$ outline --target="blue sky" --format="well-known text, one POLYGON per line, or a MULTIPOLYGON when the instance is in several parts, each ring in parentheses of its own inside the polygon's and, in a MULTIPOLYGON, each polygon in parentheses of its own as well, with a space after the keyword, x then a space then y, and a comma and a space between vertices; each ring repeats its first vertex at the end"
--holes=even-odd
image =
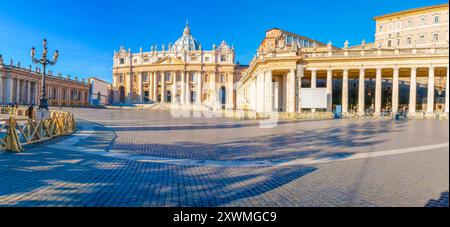
POLYGON ((300 0, 284 1, 224 0, 220 1, 208 0, 163 1, 135 0, 122 1, 112 0, 108 1, 92 0, 50 0, 42 1, 0 0, 0 53, 8 63, 11 58, 27 66, 31 63, 29 57, 30 48, 35 45, 40 56, 42 38, 48 38, 49 51, 60 50, 60 61, 52 68, 53 72, 60 72, 83 78, 94 76, 111 81, 112 54, 121 44, 137 53, 141 46, 148 51, 153 44, 160 46, 175 41, 181 36, 187 18, 193 34, 202 44, 205 49, 211 49, 212 45, 225 40, 236 48, 236 59, 243 64, 248 64, 262 40, 267 29, 277 27, 324 42, 332 41, 334 45, 341 47, 347 38, 351 45, 360 43, 363 38, 368 42, 373 41, 375 27, 372 17, 405 9, 449 2, 442 0, 350 0, 334 1, 324 0, 306 1, 300 0))

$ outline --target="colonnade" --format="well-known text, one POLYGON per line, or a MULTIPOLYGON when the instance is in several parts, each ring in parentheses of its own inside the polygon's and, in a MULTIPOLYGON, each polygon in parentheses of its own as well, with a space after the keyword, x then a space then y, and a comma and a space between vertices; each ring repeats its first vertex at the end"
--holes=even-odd
MULTIPOLYGON (((433 65, 429 65, 425 66, 421 66, 403 67, 399 66, 387 67, 372 67, 368 66, 366 67, 337 69, 333 68, 326 69, 326 86, 327 94, 332 98, 333 88, 333 71, 342 71, 342 111, 344 114, 349 112, 349 71, 358 71, 358 102, 357 113, 361 115, 365 113, 366 86, 367 72, 369 70, 375 70, 375 92, 374 115, 380 115, 382 110, 382 86, 383 80, 389 79, 392 80, 392 86, 391 109, 392 113, 397 113, 399 110, 399 99, 400 69, 407 70, 409 69, 410 73, 410 78, 409 82, 410 86, 408 110, 411 115, 417 112, 416 106, 417 104, 417 73, 419 69, 427 70, 427 104, 426 113, 431 114, 435 112, 435 72, 437 67, 433 65), (383 70, 392 70, 392 77, 383 77, 383 70)), ((447 66, 446 69, 445 108, 444 113, 449 113, 449 100, 448 95, 449 85, 448 81, 449 69, 447 66)), ((311 71, 311 88, 317 87, 317 73, 318 69, 312 68, 308 70, 311 71)), ((332 111, 332 101, 329 100, 328 105, 328 111, 332 111)))
POLYGON ((375 79, 374 94, 374 104, 372 108, 372 113, 376 116, 381 115, 383 110, 383 100, 387 100, 383 95, 383 81, 388 80, 392 80, 392 94, 390 98, 390 109, 391 113, 395 113, 399 112, 400 90, 400 80, 404 83, 409 83, 409 103, 407 104, 408 114, 417 114, 417 102, 418 72, 421 71, 421 77, 425 79, 419 82, 427 87, 426 102, 426 108, 423 112, 427 114, 434 114, 436 111, 436 102, 435 98, 436 84, 436 71, 442 72, 446 70, 446 74, 441 76, 446 78, 445 87, 445 106, 443 112, 449 113, 449 67, 445 65, 430 65, 404 66, 396 65, 383 67, 377 66, 342 67, 330 67, 322 68, 310 66, 301 66, 296 69, 284 70, 267 70, 254 73, 255 77, 250 80, 245 88, 242 88, 239 95, 241 104, 248 103, 250 109, 260 112, 268 112, 277 111, 294 113, 303 111, 302 102, 299 97, 304 86, 301 81, 306 78, 307 73, 310 84, 309 88, 318 88, 318 74, 325 80, 326 87, 325 87, 328 99, 327 111, 333 111, 333 81, 336 79, 342 80, 342 96, 341 104, 343 114, 349 114, 350 110, 349 101, 349 84, 350 76, 359 81, 357 86, 358 90, 357 101, 356 114, 363 115, 367 113, 366 103, 367 89, 367 79, 375 79), (400 72, 406 75, 409 70, 409 75, 400 77, 400 72), (282 101, 277 104, 279 97, 282 97, 282 101), (389 71, 389 76, 386 75, 385 71, 389 71), (281 92, 279 88, 286 89, 281 92))
POLYGON ((201 104, 209 104, 214 100, 219 102, 220 94, 225 96, 225 108, 233 108, 233 73, 227 73, 212 72, 194 71, 175 71, 161 71, 141 72, 126 74, 124 86, 125 100, 115 100, 127 103, 144 103, 150 101, 158 103, 201 104), (226 92, 219 92, 223 86, 226 92), (223 81, 220 80, 223 74, 223 81))

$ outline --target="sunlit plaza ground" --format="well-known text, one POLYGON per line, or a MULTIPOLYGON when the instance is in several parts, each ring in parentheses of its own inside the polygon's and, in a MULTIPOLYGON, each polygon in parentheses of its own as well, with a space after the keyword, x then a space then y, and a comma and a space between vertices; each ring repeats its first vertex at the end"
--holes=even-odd
POLYGON ((0 206, 7 206, 448 206, 449 174, 449 121, 419 120, 338 120, 308 121, 280 121, 276 128, 261 128, 257 120, 239 121, 228 118, 173 118, 168 111, 140 110, 75 109, 65 108, 76 115, 79 130, 75 135, 36 145, 26 146, 23 153, 0 152, 0 206))

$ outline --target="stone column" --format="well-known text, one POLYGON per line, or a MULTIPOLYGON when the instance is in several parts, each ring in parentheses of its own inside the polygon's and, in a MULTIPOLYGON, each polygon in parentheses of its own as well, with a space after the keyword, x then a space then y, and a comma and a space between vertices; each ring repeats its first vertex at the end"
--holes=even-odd
MULTIPOLYGON (((317 86, 317 71, 316 69, 312 69, 311 72, 311 88, 316 88, 317 86)), ((310 110, 314 113, 316 112, 316 109, 314 109, 310 110)))
MULTIPOLYGON (((35 105, 38 105, 39 103, 39 99, 40 87, 39 83, 40 85, 39 81, 35 82, 34 83, 34 97, 35 105)), ((66 91, 66 95, 67 97, 67 93, 66 91)))
POLYGON ((31 103, 31 85, 30 81, 26 81, 27 87, 27 104, 30 105, 31 103))
POLYGON ((359 80, 358 99, 358 114, 364 114, 365 110, 365 70, 364 68, 360 68, 359 76, 359 80))
POLYGON ((234 100, 233 96, 234 94, 234 75, 231 73, 226 73, 226 108, 229 109, 233 109, 234 107, 234 103, 233 105, 234 100))
POLYGON ((316 88, 317 86, 317 71, 316 69, 312 69, 311 72, 311 88, 316 88))
POLYGON ((342 111, 344 114, 348 113, 348 100, 349 90, 348 86, 349 80, 349 71, 348 69, 344 69, 343 72, 342 93, 342 111))
POLYGON ((60 87, 58 87, 58 105, 61 106, 62 102, 62 101, 64 97, 62 97, 62 88, 60 87))
POLYGON ((15 80, 17 81, 16 86, 16 98, 15 102, 18 104, 20 104, 20 99, 21 95, 20 94, 21 92, 20 79, 15 80))
MULTIPOLYGON (((261 80, 260 73, 257 73, 255 76, 255 94, 254 98, 255 104, 255 110, 256 112, 260 112, 263 106, 260 98, 262 94, 262 89, 258 89, 261 85, 261 80)), ((228 80, 227 81, 228 83, 228 80)))
POLYGON ((198 72, 196 73, 197 77, 197 104, 201 104, 202 102, 202 81, 203 83, 202 78, 202 72, 198 72))
POLYGON ((152 72, 153 76, 152 74, 153 84, 153 100, 156 104, 158 101, 158 83, 157 72, 152 72))
POLYGON ((14 80, 10 75, 8 79, 7 77, 7 82, 6 87, 7 85, 6 89, 8 94, 7 95, 8 104, 11 103, 13 103, 14 99, 14 80))
POLYGON ((143 102, 143 89, 142 72, 139 72, 137 76, 138 93, 138 102, 143 102))
POLYGON ((214 106, 217 99, 216 82, 216 73, 214 72, 213 71, 210 75, 211 80, 210 80, 209 84, 209 88, 211 92, 210 97, 210 101, 214 108, 217 108, 214 106))
POLYGON ((328 69, 327 72, 327 82, 326 86, 327 96, 327 110, 328 112, 332 112, 333 103, 332 102, 332 71, 333 73, 332 69, 328 69))
POLYGON ((176 79, 177 75, 177 72, 173 72, 171 73, 172 77, 172 98, 171 102, 174 103, 176 103, 177 85, 177 81, 176 79))
POLYGON ((376 68, 376 76, 375 95, 375 115, 378 116, 381 114, 382 100, 382 68, 376 68))
POLYGON ((132 86, 133 78, 133 74, 131 73, 127 75, 125 75, 126 79, 126 84, 125 88, 126 102, 127 104, 131 104, 133 100, 132 99, 133 93, 132 86))
POLYGON ((398 112, 399 106, 399 69, 396 65, 396 67, 394 67, 393 77, 392 90, 392 113, 394 114, 398 112))
POLYGON ((193 72, 188 71, 186 76, 186 103, 191 104, 191 86, 192 78, 191 73, 193 72))
POLYGON ((253 92, 252 96, 254 109, 253 107, 254 112, 255 111, 258 111, 258 94, 257 87, 258 89, 257 82, 257 77, 253 78, 255 79, 252 79, 253 92))
POLYGON ((445 104, 445 113, 449 114, 449 67, 447 67, 446 78, 446 88, 445 93, 446 91, 445 104))
POLYGON ((163 71, 161 77, 161 103, 165 103, 166 101, 166 73, 167 72, 163 71))
POLYGON ((273 102, 273 78, 272 71, 269 70, 265 72, 266 76, 265 87, 266 91, 265 92, 266 96, 265 100, 266 104, 265 103, 266 111, 267 112, 272 112, 274 111, 273 102))
POLYGON ((435 74, 434 70, 435 70, 434 66, 430 66, 429 69, 428 82, 428 86, 427 105, 427 113, 429 114, 434 112, 434 105, 435 83, 435 74))
POLYGON ((3 104, 3 100, 4 94, 3 94, 5 90, 4 87, 4 82, 3 77, 0 71, 0 104, 3 104))
POLYGON ((416 76, 417 72, 417 68, 416 67, 412 67, 414 68, 411 68, 410 88, 409 106, 408 110, 409 109, 408 113, 411 114, 415 114, 416 112, 416 106, 417 100, 416 102, 417 88, 417 80, 416 76))
POLYGON ((187 103, 186 102, 186 88, 187 84, 186 83, 186 71, 182 71, 184 72, 181 72, 180 77, 181 75, 181 95, 180 100, 181 104, 187 103))
POLYGON ((291 69, 287 76, 287 97, 286 101, 287 101, 286 105, 287 109, 287 112, 292 113, 296 112, 295 111, 295 80, 296 82, 295 74, 295 70, 291 69))
POLYGON ((297 92, 298 90, 297 99, 297 110, 298 112, 302 112, 302 102, 301 98, 302 92, 302 80, 304 76, 304 69, 302 65, 299 65, 297 68, 297 92))

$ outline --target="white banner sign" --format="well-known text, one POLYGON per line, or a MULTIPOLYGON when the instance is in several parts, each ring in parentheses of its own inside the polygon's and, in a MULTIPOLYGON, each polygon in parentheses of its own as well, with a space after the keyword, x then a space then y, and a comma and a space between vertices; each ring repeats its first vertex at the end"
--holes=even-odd
POLYGON ((327 108, 327 102, 328 100, 327 95, 326 88, 302 88, 301 93, 301 97, 302 105, 301 103, 302 108, 311 109, 323 109, 327 108))

